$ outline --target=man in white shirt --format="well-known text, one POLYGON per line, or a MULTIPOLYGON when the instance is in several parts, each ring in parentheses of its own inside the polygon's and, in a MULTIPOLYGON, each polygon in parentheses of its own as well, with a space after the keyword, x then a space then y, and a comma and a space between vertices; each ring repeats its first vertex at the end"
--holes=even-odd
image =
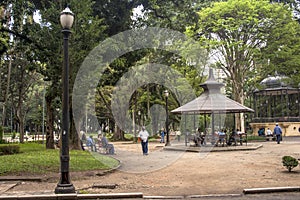
POLYGON ((145 126, 143 126, 141 131, 139 133, 139 138, 141 139, 141 143, 142 147, 143 155, 148 155, 148 140, 149 134, 145 128, 145 126))
POLYGON ((269 136, 273 136, 273 134, 271 130, 270 129, 269 127, 266 132, 266 135, 269 136))

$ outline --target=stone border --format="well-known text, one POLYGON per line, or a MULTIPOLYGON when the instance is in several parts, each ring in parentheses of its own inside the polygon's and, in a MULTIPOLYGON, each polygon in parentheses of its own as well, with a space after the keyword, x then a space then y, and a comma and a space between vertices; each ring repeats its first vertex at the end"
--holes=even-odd
POLYGON ((245 194, 253 194, 266 193, 283 192, 300 192, 300 186, 289 186, 285 187, 276 187, 262 188, 258 188, 244 189, 243 192, 245 194))
POLYGON ((104 194, 79 194, 73 193, 75 194, 55 194, 35 195, 24 195, 4 196, 0 196, 0 200, 20 200, 18 199, 27 200, 63 200, 70 199, 68 200, 75 199, 79 200, 81 199, 85 199, 83 200, 90 199, 116 199, 135 198, 143 198, 143 194, 141 193, 124 193, 104 194))
POLYGON ((163 147, 164 150, 182 151, 191 152, 206 152, 206 148, 207 148, 209 152, 213 152, 230 151, 241 151, 252 150, 256 150, 264 146, 262 144, 248 143, 248 145, 229 146, 219 147, 193 147, 180 145, 168 146, 163 147))

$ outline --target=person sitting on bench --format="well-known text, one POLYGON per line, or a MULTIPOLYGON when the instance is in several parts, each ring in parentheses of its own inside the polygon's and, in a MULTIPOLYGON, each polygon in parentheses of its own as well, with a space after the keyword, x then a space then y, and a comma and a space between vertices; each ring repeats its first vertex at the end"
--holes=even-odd
POLYGON ((90 135, 90 138, 89 136, 86 142, 86 146, 91 148, 91 151, 95 151, 96 152, 97 151, 96 146, 92 137, 92 135, 90 135))
POLYGON ((226 142, 226 134, 224 130, 222 128, 222 130, 218 132, 218 141, 217 146, 219 142, 221 146, 221 143, 223 147, 226 142))
POLYGON ((106 139, 105 134, 101 134, 100 138, 101 140, 102 148, 106 149, 106 153, 109 154, 115 154, 114 147, 114 145, 109 143, 108 142, 107 137, 106 139))

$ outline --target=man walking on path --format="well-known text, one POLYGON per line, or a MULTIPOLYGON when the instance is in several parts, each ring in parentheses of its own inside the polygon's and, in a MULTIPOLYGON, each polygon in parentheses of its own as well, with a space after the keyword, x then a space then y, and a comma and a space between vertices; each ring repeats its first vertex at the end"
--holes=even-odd
POLYGON ((282 131, 277 122, 276 125, 274 129, 274 133, 276 136, 277 145, 278 144, 280 144, 282 131))
POLYGON ((139 132, 139 136, 141 140, 142 149, 143 153, 143 155, 148 155, 148 140, 149 134, 145 128, 145 126, 143 126, 141 131, 139 132))

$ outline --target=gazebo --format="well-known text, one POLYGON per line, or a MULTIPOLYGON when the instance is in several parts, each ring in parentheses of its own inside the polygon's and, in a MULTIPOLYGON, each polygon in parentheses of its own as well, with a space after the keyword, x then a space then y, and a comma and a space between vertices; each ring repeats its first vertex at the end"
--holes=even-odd
POLYGON ((283 136, 300 136, 300 103, 299 105, 300 98, 300 89, 291 87, 288 83, 289 78, 282 76, 275 75, 277 76, 270 76, 266 78, 260 83, 261 89, 256 89, 253 94, 253 107, 255 111, 254 116, 251 121, 251 126, 253 129, 254 133, 257 133, 259 129, 265 129, 270 128, 272 131, 277 122, 283 129, 283 136))
MULTIPOLYGON (((211 68, 209 71, 209 75, 208 79, 204 83, 200 85, 204 90, 204 91, 200 96, 184 105, 181 106, 171 111, 172 113, 179 114, 189 114, 191 115, 202 114, 206 115, 207 114, 211 115, 211 134, 213 135, 215 131, 215 115, 218 114, 236 113, 251 112, 255 111, 229 98, 222 94, 220 90, 224 85, 224 84, 216 81, 213 74, 213 70, 211 68)), ((209 127, 204 127, 207 128, 209 127)))

